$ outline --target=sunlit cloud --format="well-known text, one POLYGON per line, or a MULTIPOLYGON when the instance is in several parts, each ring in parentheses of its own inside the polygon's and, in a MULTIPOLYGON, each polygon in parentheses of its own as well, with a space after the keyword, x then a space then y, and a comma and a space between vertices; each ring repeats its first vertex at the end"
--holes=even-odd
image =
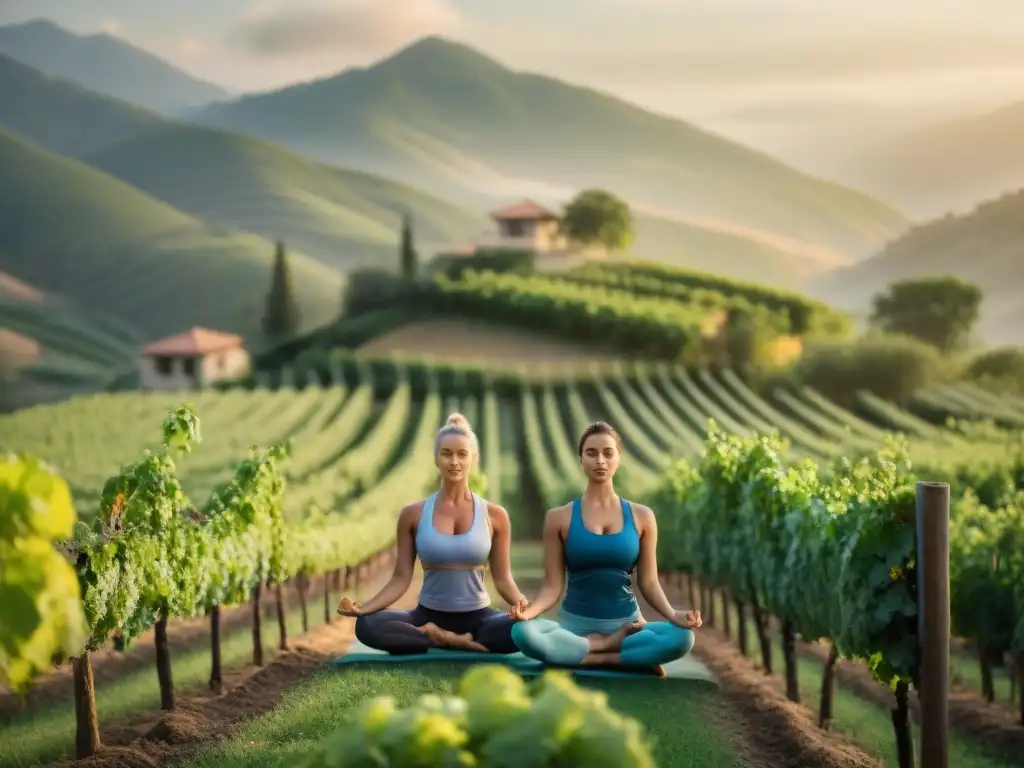
POLYGON ((427 34, 458 34, 463 28, 463 19, 448 0, 343 0, 339 2, 297 5, 293 3, 269 2, 256 5, 245 14, 231 36, 234 43, 246 51, 261 56, 285 56, 293 54, 336 52, 340 49, 376 50, 401 44, 427 34))
POLYGON ((178 49, 182 57, 189 60, 193 60, 202 58, 207 55, 210 49, 209 43, 197 37, 188 36, 181 39, 178 43, 178 49))

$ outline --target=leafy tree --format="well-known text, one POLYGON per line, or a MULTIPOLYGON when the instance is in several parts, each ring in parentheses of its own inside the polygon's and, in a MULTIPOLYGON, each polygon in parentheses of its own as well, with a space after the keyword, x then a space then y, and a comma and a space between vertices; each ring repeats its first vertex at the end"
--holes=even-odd
POLYGON ((871 335, 852 342, 845 340, 825 340, 808 345, 793 371, 793 378, 798 384, 811 387, 832 401, 849 408, 856 407, 858 394, 862 389, 886 400, 899 403, 904 402, 914 391, 940 380, 943 374, 943 358, 935 347, 920 340, 904 336, 871 335))
POLYGON ((402 276, 407 279, 413 279, 417 276, 418 270, 418 256, 415 250, 413 240, 412 222, 410 214, 404 214, 403 219, 400 253, 400 263, 402 276))
POLYGON ((896 281, 873 299, 872 323, 887 333, 911 336, 927 343, 946 353, 953 351, 964 346, 979 315, 982 293, 979 287, 952 277, 896 281))
POLYGON ((758 326, 751 312, 744 309, 731 309, 728 314, 725 324, 724 331, 727 353, 730 365, 742 376, 746 375, 757 360, 758 347, 761 340, 758 326))
POLYGON ((964 373, 965 378, 1001 391, 1018 392, 1024 391, 1024 349, 1016 347, 1003 347, 984 352, 971 361, 964 373))
POLYGON ((565 207, 561 224, 562 233, 572 240, 585 244, 600 244, 610 251, 621 250, 631 244, 635 236, 632 215, 626 202, 603 190, 597 189, 589 189, 583 191, 565 207))
POLYGON ((271 286, 267 295, 265 313, 263 319, 263 330, 266 335, 273 337, 286 336, 297 332, 300 326, 300 316, 298 304, 288 266, 286 250, 283 242, 278 241, 276 244, 271 286))

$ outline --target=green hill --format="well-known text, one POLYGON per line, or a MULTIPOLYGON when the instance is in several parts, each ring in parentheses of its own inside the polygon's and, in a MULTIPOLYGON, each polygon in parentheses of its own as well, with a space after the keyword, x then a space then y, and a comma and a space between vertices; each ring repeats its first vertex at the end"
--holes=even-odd
MULTIPOLYGON (((297 249, 340 269, 394 260, 399 214, 407 210, 413 212, 417 247, 425 254, 471 240, 489 226, 484 216, 404 184, 393 182, 375 175, 317 164, 277 145, 243 135, 187 125, 170 124, 115 144, 83 159, 88 163, 204 221, 282 239, 297 249)), ((636 253, 654 259, 698 269, 715 270, 739 279, 751 279, 788 287, 799 286, 807 276, 838 265, 836 260, 766 234, 648 215, 638 211, 636 253)))
POLYGON ((908 210, 931 216, 940 215, 948 211, 964 211, 980 200, 989 199, 1024 186, 1024 101, 992 112, 934 126, 901 138, 882 147, 863 160, 858 171, 867 187, 894 200, 908 210))
POLYGON ((984 291, 981 332, 986 341, 996 344, 1019 343, 1024 335, 1024 190, 982 204, 970 213, 956 216, 949 215, 913 229, 889 245, 875 257, 845 269, 835 271, 822 279, 814 292, 840 306, 869 312, 871 295, 898 279, 952 275, 979 285, 984 291))
POLYGON ((205 107, 193 114, 197 121, 259 135, 328 162, 365 169, 463 199, 523 197, 525 187, 550 189, 549 197, 564 198, 584 185, 609 188, 636 204, 656 206, 686 216, 719 219, 839 250, 857 258, 868 254, 908 225, 902 214, 863 193, 805 175, 768 156, 675 119, 659 116, 607 95, 539 75, 515 72, 464 45, 428 37, 370 68, 350 70, 335 77, 205 107))
MULTIPOLYGON (((129 323, 144 338, 153 338, 198 325, 251 335, 257 332, 271 273, 272 244, 254 235, 213 230, 191 217, 102 172, 77 161, 57 155, 5 131, 0 131, 0 209, 5 223, 0 229, 0 269, 44 292, 57 294, 85 307, 95 308, 129 323)), ((306 327, 322 324, 337 314, 342 279, 338 273, 308 258, 293 254, 290 264, 306 327)))
POLYGON ((732 226, 726 223, 653 216, 640 212, 636 217, 637 238, 631 253, 636 257, 696 271, 707 272, 738 280, 754 282, 779 288, 795 289, 802 288, 808 280, 828 270, 847 265, 849 261, 833 251, 804 244, 770 233, 732 226))
POLYGON ((369 174, 323 166, 260 139, 199 127, 174 124, 115 144, 85 159, 88 163, 208 223, 249 231, 274 239, 283 239, 289 246, 338 268, 396 262, 401 215, 407 211, 413 214, 417 247, 426 255, 432 252, 430 245, 445 247, 479 234, 488 225, 483 216, 453 205, 422 191, 369 174))
POLYGON ((159 58, 106 33, 83 36, 76 35, 47 20, 34 20, 24 23, 0 27, 0 51, 47 74, 69 80, 92 90, 129 101, 168 114, 173 114, 229 96, 224 89, 190 76, 159 58))
POLYGON ((135 105, 113 98, 104 96, 65 80, 48 76, 8 56, 0 54, 0 126, 56 152, 76 156, 96 151, 102 147, 160 125, 164 121, 161 117, 135 105))

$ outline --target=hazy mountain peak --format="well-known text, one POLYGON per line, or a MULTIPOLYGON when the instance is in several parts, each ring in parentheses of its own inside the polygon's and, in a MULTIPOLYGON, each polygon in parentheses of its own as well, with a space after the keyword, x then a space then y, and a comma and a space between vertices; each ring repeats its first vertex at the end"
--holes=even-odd
POLYGON ((503 65, 479 50, 459 41, 439 35, 431 35, 419 39, 375 64, 373 69, 398 68, 427 66, 476 67, 486 67, 500 69, 506 69, 503 65))
POLYGON ((187 74, 161 59, 118 37, 102 32, 89 35, 77 35, 44 18, 0 27, 0 51, 46 74, 67 80, 103 94, 123 99, 168 114, 173 114, 226 97, 228 93, 220 87, 187 74))

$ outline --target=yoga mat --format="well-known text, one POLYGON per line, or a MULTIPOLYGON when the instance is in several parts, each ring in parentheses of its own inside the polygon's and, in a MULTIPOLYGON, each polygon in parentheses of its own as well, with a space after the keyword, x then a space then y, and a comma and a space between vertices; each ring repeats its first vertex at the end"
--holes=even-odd
MULTIPOLYGON (((374 649, 354 640, 347 653, 332 662, 339 667, 361 663, 381 665, 439 662, 460 663, 503 664, 526 676, 538 676, 548 669, 562 669, 580 678, 644 679, 662 679, 652 670, 623 667, 588 668, 547 665, 518 653, 505 655, 442 649, 431 649, 424 654, 393 655, 374 649)), ((718 687, 718 682, 708 668, 697 659, 688 656, 663 666, 666 678, 698 681, 718 687)))

